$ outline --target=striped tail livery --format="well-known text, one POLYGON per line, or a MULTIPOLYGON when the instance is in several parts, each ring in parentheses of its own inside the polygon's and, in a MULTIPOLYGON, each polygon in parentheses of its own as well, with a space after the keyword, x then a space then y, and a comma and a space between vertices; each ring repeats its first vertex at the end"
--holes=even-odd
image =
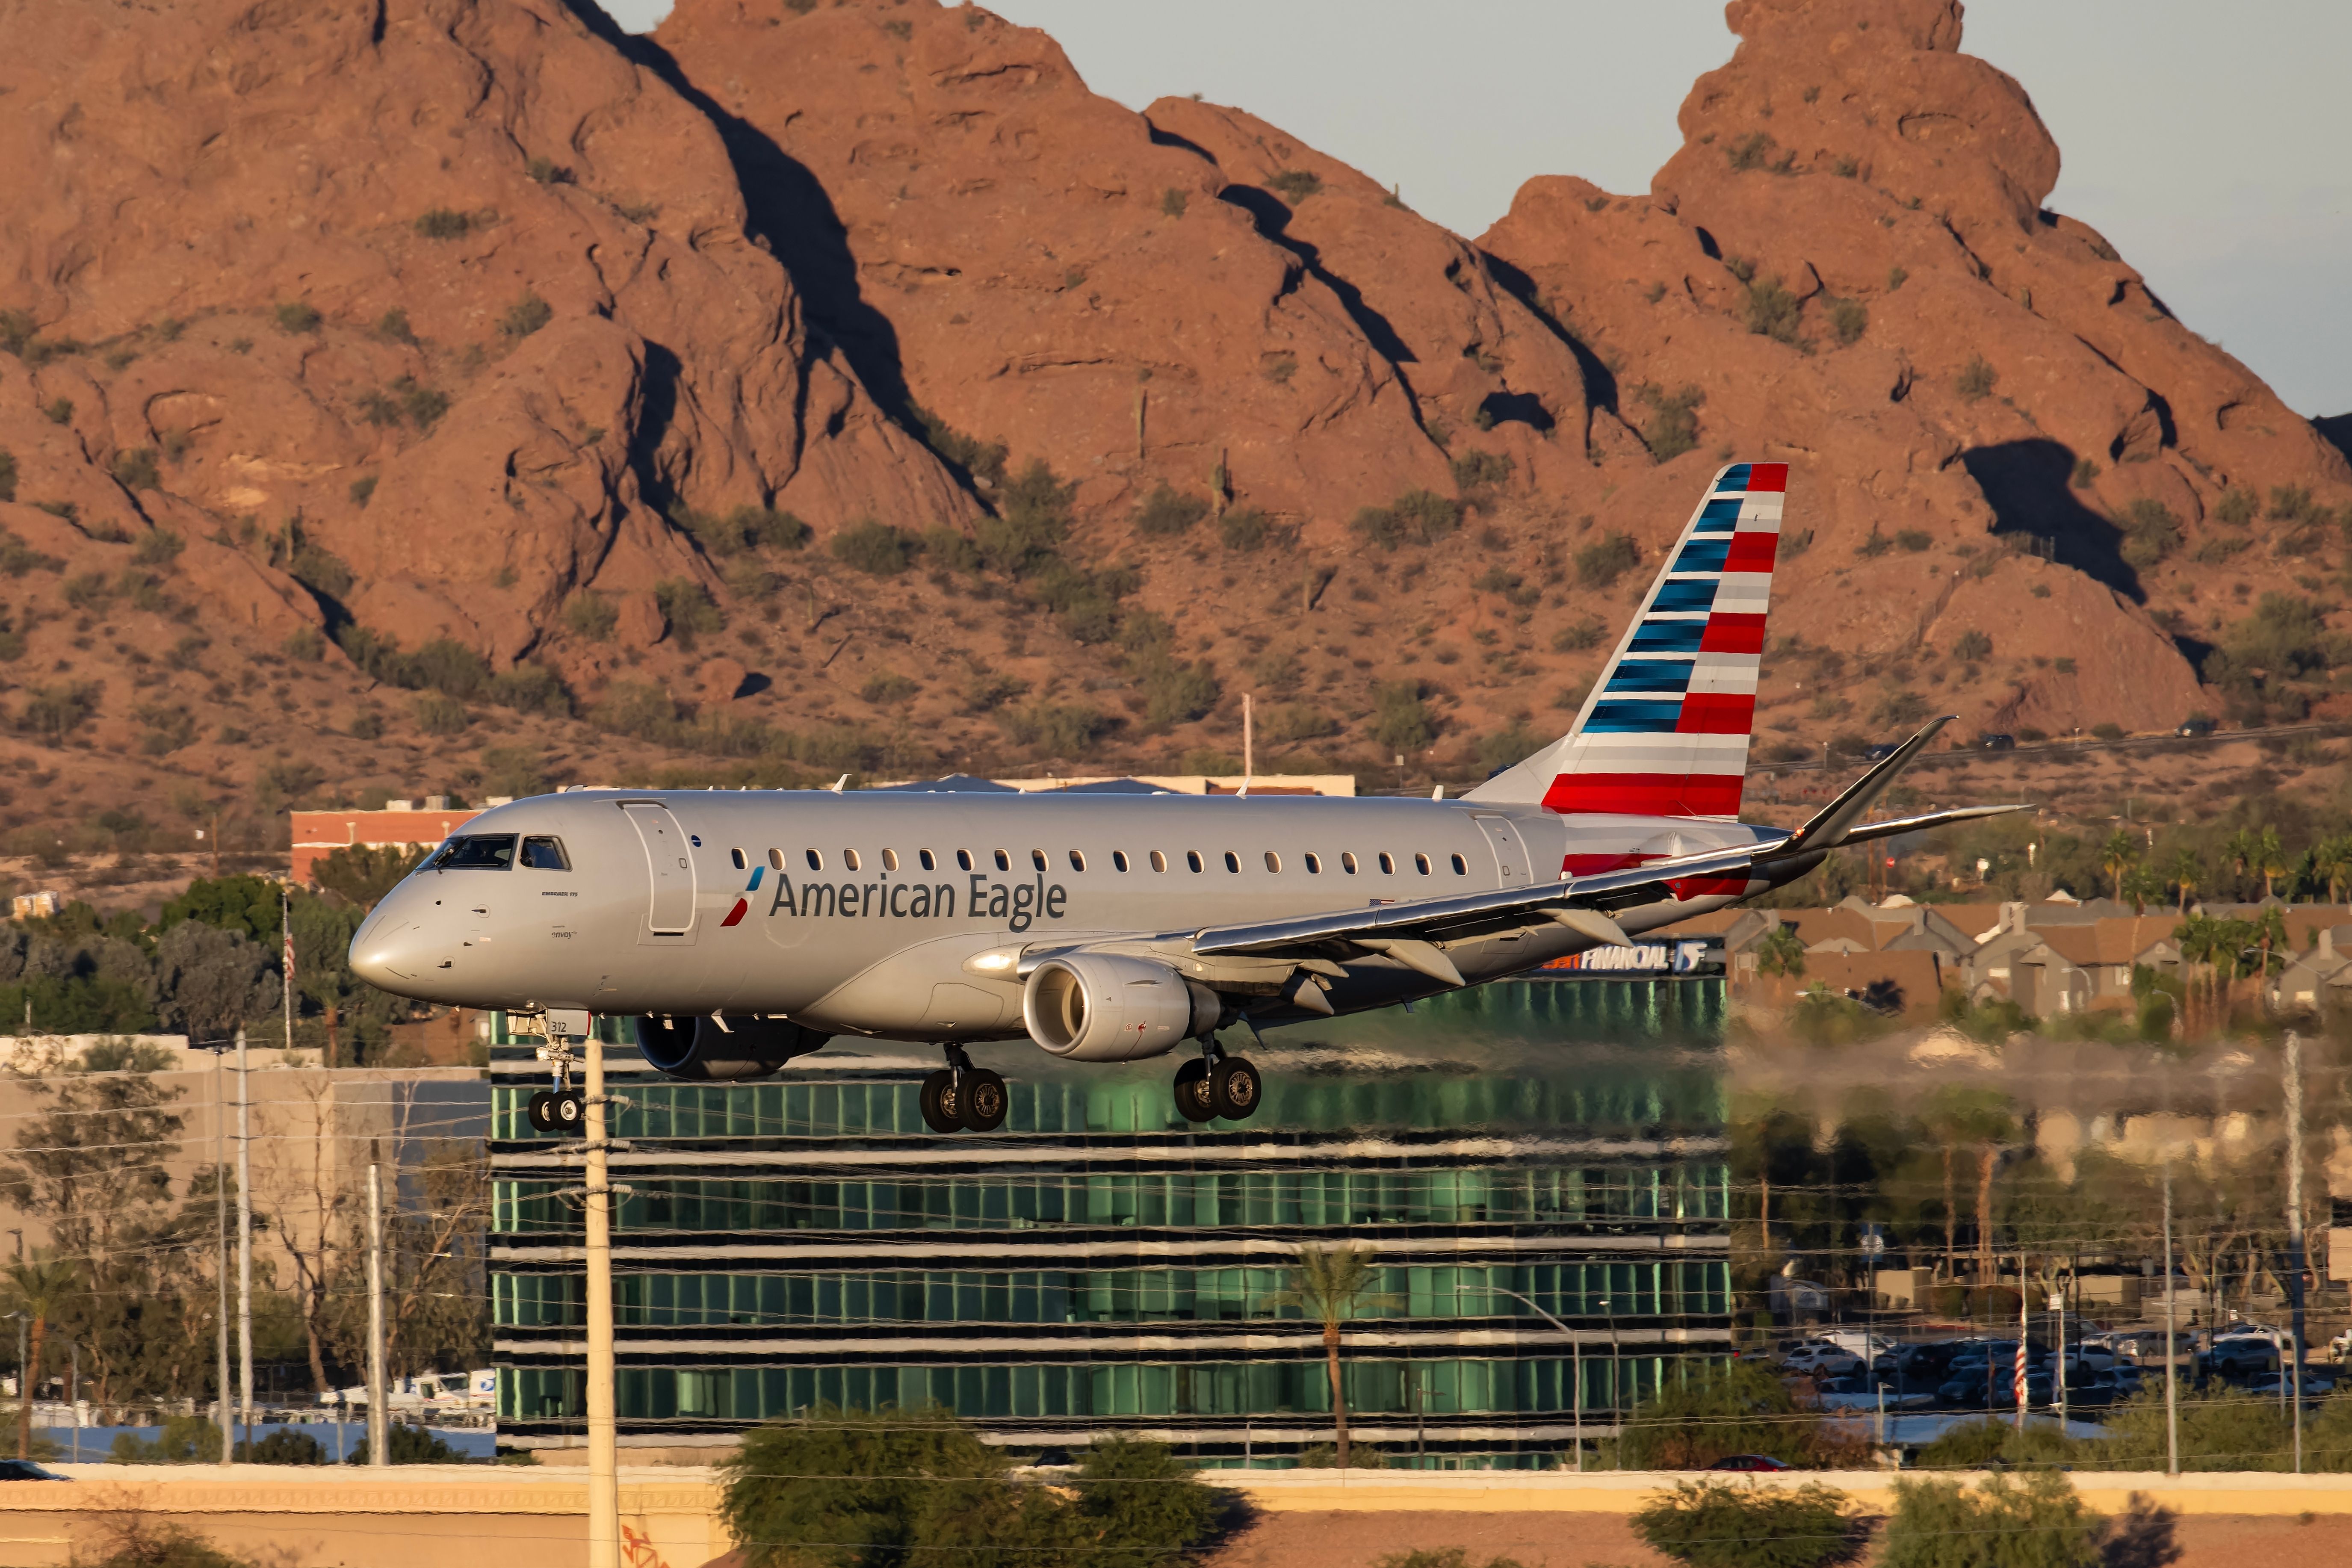
POLYGON ((1561 815, 1607 815, 1730 822, 1739 814, 1788 472, 1786 463, 1733 463, 1717 471, 1566 736, 1469 793, 1469 799, 1533 805, 1561 815))

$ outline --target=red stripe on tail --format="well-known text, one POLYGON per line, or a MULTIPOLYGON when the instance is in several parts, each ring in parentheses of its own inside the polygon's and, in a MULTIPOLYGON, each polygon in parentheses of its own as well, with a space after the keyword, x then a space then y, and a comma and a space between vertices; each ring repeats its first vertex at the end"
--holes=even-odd
POLYGON ((1605 813, 1670 816, 1736 816, 1739 809, 1745 774, 1675 774, 1578 773, 1558 775, 1540 804, 1554 813, 1605 813))

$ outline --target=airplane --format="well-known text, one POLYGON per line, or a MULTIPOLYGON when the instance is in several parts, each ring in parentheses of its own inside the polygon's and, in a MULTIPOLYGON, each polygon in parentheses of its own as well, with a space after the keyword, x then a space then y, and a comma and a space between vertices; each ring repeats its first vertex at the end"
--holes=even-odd
MULTIPOLYGON (((674 1079, 729 1083, 767 1077, 840 1035, 930 1043, 944 1055, 919 1098, 935 1132, 996 1130, 1009 1105, 1003 1078, 969 1060, 970 1043, 1024 1037, 1063 1059, 1123 1063, 1198 1047, 1175 1071, 1176 1105, 1192 1121, 1246 1119, 1261 1096, 1259 1072, 1219 1035, 1383 1007, 1488 981, 1738 902, 1804 876, 1835 847, 2026 808, 1995 805, 1865 822, 1867 812, 1950 716, 1928 722, 1794 832, 1738 821, 1788 465, 1738 462, 1717 472, 1564 737, 1455 799, 986 794, 920 790, 687 791, 575 790, 512 802, 473 817, 376 906, 350 948, 354 972, 382 989, 415 999, 540 1016, 551 1037, 584 1037, 593 1016, 632 1017, 646 1061, 674 1079)), ((578 1098, 564 1091, 532 1112, 543 1126, 577 1123, 578 1098)))

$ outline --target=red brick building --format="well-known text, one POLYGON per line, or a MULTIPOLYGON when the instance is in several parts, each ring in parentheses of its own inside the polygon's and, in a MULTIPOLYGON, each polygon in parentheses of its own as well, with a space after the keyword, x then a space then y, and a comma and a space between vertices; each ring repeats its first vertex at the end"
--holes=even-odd
POLYGON ((332 851, 352 846, 415 847, 437 845, 479 812, 434 804, 445 797, 427 797, 421 810, 414 801, 391 801, 381 810, 292 811, 291 815, 291 877, 298 885, 310 882, 312 864, 332 851))

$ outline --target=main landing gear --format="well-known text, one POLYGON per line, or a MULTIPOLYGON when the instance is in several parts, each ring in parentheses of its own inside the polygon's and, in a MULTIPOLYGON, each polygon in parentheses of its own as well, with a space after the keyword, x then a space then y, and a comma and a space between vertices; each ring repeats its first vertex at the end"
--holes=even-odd
POLYGON ((1174 1099, 1178 1110, 1187 1120, 1198 1123, 1215 1119, 1244 1121, 1255 1110, 1261 1097, 1261 1084, 1256 1068, 1244 1058, 1225 1056, 1213 1037, 1202 1040, 1202 1056, 1180 1067, 1174 1078, 1174 1099))
POLYGON ((993 1070, 974 1067, 960 1046, 949 1045, 944 1047, 950 1065, 927 1076, 919 1094, 920 1108, 925 1122, 934 1132, 946 1133, 958 1131, 993 1131, 1003 1125, 1010 1107, 1005 1080, 993 1070))

